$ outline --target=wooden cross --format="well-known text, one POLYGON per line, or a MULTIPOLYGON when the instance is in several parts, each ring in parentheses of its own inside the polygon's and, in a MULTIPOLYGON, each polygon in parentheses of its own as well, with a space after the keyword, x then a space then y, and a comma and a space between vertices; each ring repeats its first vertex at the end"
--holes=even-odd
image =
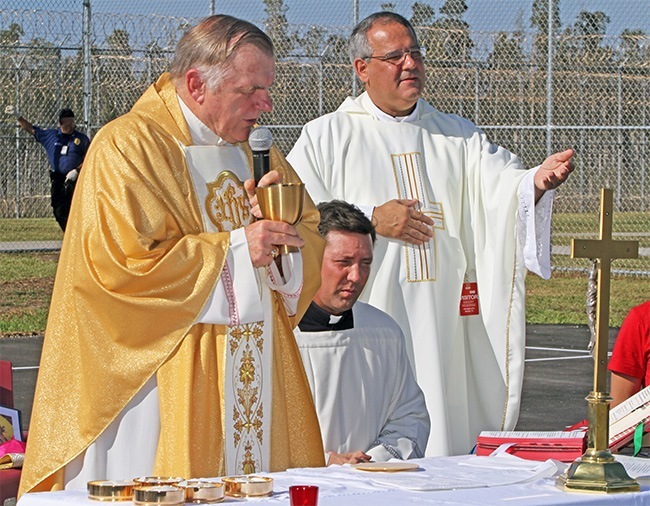
POLYGON ((589 447, 598 450, 607 450, 609 446, 609 398, 607 390, 607 372, 609 329, 609 312, 610 290, 611 264, 612 260, 620 258, 638 258, 638 241, 613 241, 612 236, 612 217, 613 213, 612 196, 612 190, 604 188, 601 190, 600 235, 598 240, 572 240, 572 258, 594 258, 598 259, 597 267, 598 281, 597 291, 596 334, 594 353, 594 390, 587 399, 590 403, 589 428, 589 447))

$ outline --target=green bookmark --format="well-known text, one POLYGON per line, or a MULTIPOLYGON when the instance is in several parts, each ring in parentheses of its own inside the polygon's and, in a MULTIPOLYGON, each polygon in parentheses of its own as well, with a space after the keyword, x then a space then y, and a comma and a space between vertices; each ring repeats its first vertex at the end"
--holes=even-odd
POLYGON ((644 431, 644 422, 642 421, 635 427, 634 434, 634 451, 633 456, 637 456, 637 455, 641 450, 644 431))

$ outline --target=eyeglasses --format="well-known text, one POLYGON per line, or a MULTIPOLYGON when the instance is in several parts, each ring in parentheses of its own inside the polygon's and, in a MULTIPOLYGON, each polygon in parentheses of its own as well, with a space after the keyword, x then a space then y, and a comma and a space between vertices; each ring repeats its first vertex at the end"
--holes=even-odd
POLYGON ((406 50, 396 50, 380 56, 373 56, 373 55, 365 57, 364 59, 376 59, 387 62, 394 65, 400 65, 405 61, 406 55, 410 55, 414 61, 419 62, 423 60, 426 52, 424 47, 416 46, 406 50))

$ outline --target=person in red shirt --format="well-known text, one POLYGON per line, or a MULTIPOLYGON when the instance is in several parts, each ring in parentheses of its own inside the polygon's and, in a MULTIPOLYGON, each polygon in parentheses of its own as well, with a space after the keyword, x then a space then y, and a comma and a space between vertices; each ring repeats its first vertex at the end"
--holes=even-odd
POLYGON ((611 381, 610 394, 612 398, 611 407, 615 406, 650 384, 650 299, 646 302, 632 308, 624 320, 617 336, 609 363, 608 368, 611 373, 611 381))

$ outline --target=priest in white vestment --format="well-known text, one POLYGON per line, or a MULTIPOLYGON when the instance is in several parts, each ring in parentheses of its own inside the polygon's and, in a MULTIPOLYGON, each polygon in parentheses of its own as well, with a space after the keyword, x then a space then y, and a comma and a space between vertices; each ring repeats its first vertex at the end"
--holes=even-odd
MULTIPOLYGON (((309 387, 292 331, 318 288, 323 241, 317 230, 318 212, 307 198, 300 225, 261 220, 255 197, 249 134, 261 114, 271 110, 269 90, 275 76, 273 43, 253 24, 228 16, 210 16, 187 32, 177 46, 172 68, 149 87, 130 112, 103 127, 94 138, 76 189, 57 273, 41 359, 20 493, 64 488, 85 490, 88 480, 130 480, 139 476, 178 476, 185 479, 324 465, 321 437, 309 387), (278 254, 282 244, 302 248, 291 256, 278 254)), ((258 184, 299 181, 278 150, 270 151, 272 169, 258 184)))
POLYGON ((338 110, 308 123, 288 157, 316 203, 340 198, 359 206, 374 222, 379 237, 374 249, 375 261, 362 299, 392 315, 405 333, 408 353, 418 382, 424 392, 432 423, 427 455, 451 455, 470 452, 481 430, 513 430, 518 417, 524 366, 525 326, 525 269, 546 278, 550 276, 550 221, 554 189, 567 178, 572 169, 572 149, 552 155, 538 167, 528 171, 514 154, 490 142, 484 133, 468 120, 439 112, 420 97, 425 83, 423 53, 410 22, 395 13, 385 12, 370 15, 354 29, 350 42, 350 54, 357 76, 365 85, 365 92, 356 98, 348 98, 338 110))
POLYGON ((429 433, 430 424, 423 393, 416 383, 406 352, 404 337, 397 323, 386 313, 357 300, 367 281, 373 256, 374 229, 371 223, 359 209, 348 203, 336 200, 318 205, 321 218, 319 230, 326 240, 321 273, 322 283, 309 308, 294 331, 316 407, 328 464, 355 463, 368 460, 382 461, 423 457, 429 433))

